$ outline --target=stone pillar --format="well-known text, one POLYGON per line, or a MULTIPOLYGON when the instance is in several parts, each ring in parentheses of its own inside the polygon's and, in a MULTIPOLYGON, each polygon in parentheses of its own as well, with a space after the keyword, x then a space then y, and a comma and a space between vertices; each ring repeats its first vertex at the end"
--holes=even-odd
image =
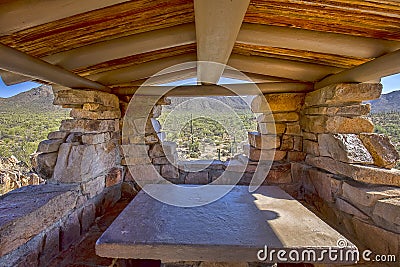
POLYGON ((307 202, 313 205, 321 215, 343 232, 358 245, 365 246, 375 253, 399 255, 400 226, 399 222, 400 206, 400 170, 391 169, 399 158, 398 153, 387 137, 373 133, 374 127, 371 121, 367 117, 370 111, 370 106, 362 101, 379 98, 382 88, 381 84, 335 84, 306 94, 300 120, 303 137, 303 151, 308 154, 304 163, 292 163, 292 174, 302 180, 302 191, 307 202))
POLYGON ((112 94, 91 90, 59 88, 55 87, 55 96, 54 105, 61 105, 65 108, 71 108, 70 119, 62 121, 59 131, 53 132, 48 135, 48 140, 42 141, 39 145, 38 150, 39 154, 37 159, 38 169, 38 173, 44 178, 53 183, 86 183, 85 187, 90 191, 89 195, 93 196, 104 189, 106 183, 110 185, 115 183, 107 183, 106 178, 109 172, 115 173, 120 161, 118 149, 119 131, 119 120, 121 116, 118 97, 112 94))

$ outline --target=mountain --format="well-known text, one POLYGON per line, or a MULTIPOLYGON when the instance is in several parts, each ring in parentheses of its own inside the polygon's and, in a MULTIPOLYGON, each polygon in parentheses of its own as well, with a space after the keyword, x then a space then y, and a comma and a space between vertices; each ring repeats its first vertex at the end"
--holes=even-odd
POLYGON ((370 101, 367 102, 371 104, 371 113, 400 112, 400 91, 393 91, 393 92, 386 94, 380 95, 382 96, 378 99, 370 101))
POLYGON ((0 98, 0 112, 11 112, 16 110, 21 111, 39 112, 56 111, 61 110, 61 107, 53 105, 54 96, 51 87, 52 86, 42 85, 41 86, 8 98, 0 98))

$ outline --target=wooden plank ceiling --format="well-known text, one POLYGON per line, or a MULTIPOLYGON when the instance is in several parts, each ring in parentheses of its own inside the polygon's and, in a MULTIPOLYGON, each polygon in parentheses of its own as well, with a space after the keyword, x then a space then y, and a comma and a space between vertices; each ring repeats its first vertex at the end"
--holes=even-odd
MULTIPOLYGON (((213 57, 204 52, 204 44, 220 40, 214 31, 207 37, 207 29, 212 23, 195 22, 195 14, 203 19, 207 16, 207 8, 201 7, 195 12, 194 0, 146 0, 126 1, 116 0, 98 1, 90 0, 86 1, 60 0, 36 0, 28 1, 18 0, 14 1, 3 1, 0 7, 0 43, 36 58, 65 69, 86 78, 107 86, 116 91, 123 91, 127 88, 138 85, 163 68, 193 60, 199 57, 199 45, 196 41, 205 39, 201 54, 202 58, 213 57)), ((234 23, 242 24, 239 33, 226 28, 233 22, 222 23, 217 12, 210 13, 210 21, 221 22, 219 32, 226 30, 233 41, 233 48, 229 45, 213 46, 212 54, 228 54, 227 64, 245 73, 256 82, 304 83, 324 84, 328 82, 368 82, 370 78, 378 79, 385 75, 400 72, 400 60, 397 51, 400 47, 400 2, 396 0, 325 0, 251 0, 244 16, 234 23), (378 75, 352 75, 352 68, 364 69, 365 64, 370 73, 375 68, 381 69, 378 75), (374 61, 385 55, 386 61, 395 60, 388 71, 374 61), (351 75, 339 75, 344 72, 351 75)), ((0 74, 6 83, 12 84, 35 79, 12 71, 3 65, 0 74)), ((165 75, 163 81, 199 76, 196 72, 196 65, 165 75)), ((235 77, 226 70, 222 76, 235 77)), ((226 1, 226 12, 230 1, 226 1)))

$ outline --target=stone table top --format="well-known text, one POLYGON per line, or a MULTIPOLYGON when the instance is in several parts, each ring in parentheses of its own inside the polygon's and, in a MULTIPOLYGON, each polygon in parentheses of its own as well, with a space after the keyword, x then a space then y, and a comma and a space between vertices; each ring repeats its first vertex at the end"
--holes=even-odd
MULTIPOLYGON (((175 189, 173 185, 158 185, 152 184, 145 187, 124 210, 98 240, 96 244, 96 252, 99 256, 115 258, 160 259, 164 262, 177 261, 244 262, 251 262, 258 261, 257 256, 258 251, 266 248, 270 251, 274 249, 295 249, 299 251, 312 248, 319 252, 330 247, 336 247, 343 251, 355 250, 351 243, 296 200, 279 188, 274 186, 262 186, 251 194, 246 186, 236 186, 228 194, 214 202, 203 206, 193 207, 178 207, 165 204, 153 198, 144 192, 150 190, 161 190, 170 196, 189 201, 193 200, 193 195, 184 191, 175 189), (342 248, 337 246, 338 240, 346 241, 349 246, 342 248)), ((213 185, 213 190, 225 190, 226 185, 213 185)))

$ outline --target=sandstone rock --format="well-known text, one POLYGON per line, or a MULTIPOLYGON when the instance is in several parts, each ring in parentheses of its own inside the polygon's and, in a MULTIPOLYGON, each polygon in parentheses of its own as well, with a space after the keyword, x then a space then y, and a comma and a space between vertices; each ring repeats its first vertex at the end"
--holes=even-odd
POLYGON ((276 123, 278 124, 272 123, 258 123, 257 126, 258 132, 260 132, 262 134, 268 134, 272 135, 277 134, 277 135, 282 134, 285 132, 286 126, 284 123, 276 123))
POLYGON ((369 133, 373 132, 374 127, 372 123, 369 119, 361 117, 350 118, 337 116, 333 117, 325 116, 303 116, 300 121, 303 131, 315 133, 369 133))
POLYGON ((319 154, 322 156, 330 157, 337 160, 348 163, 353 163, 372 164, 373 162, 372 157, 361 141, 356 134, 322 134, 318 136, 319 150, 319 154))
POLYGON ((93 224, 95 222, 96 216, 96 208, 94 204, 92 203, 90 203, 82 209, 82 211, 81 215, 79 219, 81 223, 81 228, 83 234, 87 233, 89 229, 93 224))
POLYGON ((304 114, 309 115, 322 115, 337 116, 352 117, 361 116, 365 116, 369 114, 371 109, 371 105, 369 104, 358 104, 354 105, 331 107, 311 107, 304 109, 304 114))
POLYGON ((297 122, 293 122, 295 123, 287 123, 286 125, 286 129, 285 134, 292 135, 299 135, 303 134, 301 132, 301 128, 299 123, 297 122))
POLYGON ((360 165, 343 163, 327 157, 313 157, 307 156, 306 163, 314 166, 328 171, 335 174, 339 174, 353 179, 354 180, 366 183, 372 184, 376 184, 396 186, 400 186, 400 170, 394 170, 396 169, 389 170, 366 166, 362 166, 360 165))
POLYGON ((147 156, 141 157, 132 157, 128 155, 129 156, 125 156, 121 161, 121 165, 128 166, 138 165, 145 164, 149 164, 151 163, 151 159, 147 156))
MULTIPOLYGON (((373 219, 376 224, 388 230, 398 233, 400 233, 400 197, 397 198, 383 199, 377 201, 373 213, 373 219)), ((397 190, 400 191, 400 189, 397 190)))
POLYGON ((354 217, 352 221, 353 222, 357 240, 362 243, 375 254, 388 255, 397 255, 400 247, 400 237, 399 235, 370 224, 358 218, 354 217))
POLYGON ((146 144, 154 144, 159 142, 160 141, 157 135, 155 134, 151 134, 146 136, 145 137, 144 139, 146 144))
POLYGON ((80 225, 79 220, 77 214, 77 212, 73 212, 61 226, 60 229, 60 250, 63 251, 69 248, 69 246, 80 239, 80 225))
POLYGON ((65 140, 65 139, 69 133, 68 132, 58 131, 53 131, 55 132, 50 132, 47 137, 49 140, 58 139, 65 140))
POLYGON ((175 179, 179 178, 179 172, 178 168, 171 164, 166 164, 168 165, 162 165, 161 168, 161 174, 164 178, 171 179, 175 179))
POLYGON ((96 196, 102 192, 105 187, 105 176, 102 175, 91 180, 83 183, 81 185, 82 194, 87 195, 88 195, 89 198, 92 198, 96 196))
POLYGON ((304 161, 306 157, 307 154, 305 152, 293 151, 288 151, 287 155, 288 157, 288 161, 291 162, 304 161))
POLYGON ((287 152, 286 151, 276 150, 264 150, 258 149, 249 145, 245 145, 247 146, 244 146, 244 152, 248 157, 250 160, 255 161, 278 161, 283 160, 286 156, 287 152))
POLYGON ((117 120, 93 120, 75 119, 77 120, 71 119, 73 120, 63 120, 61 123, 60 130, 63 131, 73 132, 90 133, 115 132, 114 131, 119 131, 119 121, 117 120))
POLYGON ((280 163, 274 162, 271 167, 263 183, 263 185, 277 184, 285 184, 290 183, 292 182, 291 169, 291 164, 289 163, 280 163))
POLYGON ((108 173, 105 178, 105 186, 108 187, 113 186, 122 182, 123 178, 123 168, 119 167, 113 167, 108 173))
POLYGON ((82 135, 81 139, 83 144, 98 144, 108 142, 111 138, 111 134, 107 132, 108 133, 92 134, 86 134, 82 135))
POLYGON ((43 179, 50 179, 53 175, 54 170, 56 163, 58 155, 57 151, 52 153, 42 153, 37 155, 36 158, 36 162, 37 166, 35 170, 39 176, 43 179))
POLYGON ((131 144, 129 145, 121 145, 122 150, 125 158, 131 157, 132 158, 148 158, 149 148, 149 146, 148 145, 136 144, 131 144))
POLYGON ((303 138, 300 136, 293 136, 294 143, 293 150, 296 151, 303 151, 303 138))
POLYGON ((388 137, 381 134, 360 134, 360 139, 371 154, 374 161, 374 165, 381 167, 388 168, 393 168, 396 164, 396 163, 400 158, 399 154, 394 146, 390 141, 388 137))
POLYGON ((63 144, 63 140, 59 139, 55 139, 51 140, 44 140, 39 143, 37 151, 38 152, 42 153, 46 153, 57 152, 62 142, 63 144))
POLYGON ((308 132, 304 132, 302 133, 303 139, 314 141, 317 141, 318 139, 318 135, 313 133, 308 132))
POLYGON ((348 181, 343 183, 342 190, 342 195, 344 199, 345 199, 354 205, 359 209, 368 214, 372 214, 372 210, 377 201, 381 199, 391 198, 396 197, 400 197, 400 189, 393 187, 381 186, 367 185, 355 182, 348 181))
POLYGON ((299 120, 299 113, 295 112, 281 112, 283 113, 264 114, 262 114, 257 117, 257 121, 260 122, 294 122, 299 120))
POLYGON ((82 144, 82 133, 78 133, 74 132, 72 133, 70 133, 67 138, 66 137, 65 143, 71 143, 78 144, 76 145, 82 144))
POLYGON ((272 112, 281 112, 296 111, 300 110, 301 106, 303 105, 304 101, 305 94, 301 93, 281 93, 275 94, 268 94, 264 95, 265 101, 260 95, 254 98, 251 104, 252 111, 255 113, 272 112), (266 105, 265 100, 270 105, 266 105))
POLYGON ((50 262, 50 260, 57 256, 58 256, 60 247, 59 246, 60 241, 59 238, 60 231, 59 226, 55 226, 48 230, 45 234, 44 239, 44 243, 43 248, 40 254, 39 262, 39 266, 44 266, 50 262))
POLYGON ((201 172, 189 172, 185 180, 185 184, 198 184, 203 185, 208 184, 209 179, 207 171, 203 171, 201 172))
POLYGON ((71 89, 69 90, 63 90, 55 92, 55 96, 53 104, 56 105, 80 105, 82 106, 86 103, 95 104, 99 104, 108 107, 119 109, 119 101, 117 96, 115 95, 104 92, 97 91, 81 90, 71 89))
POLYGON ((163 147, 161 144, 154 144, 149 151, 149 155, 151 159, 152 158, 162 157, 166 156, 164 152, 163 147))
POLYGON ((328 105, 333 105, 356 102, 361 102, 367 100, 371 100, 379 98, 382 90, 382 85, 380 84, 365 83, 355 84, 346 84, 342 83, 328 86, 312 92, 308 93, 305 98, 305 106, 328 105))
POLYGON ((154 158, 152 159, 152 163, 156 165, 161 165, 170 164, 170 162, 167 157, 160 157, 158 158, 154 158))
POLYGON ((42 184, 44 185, 29 186, 23 187, 10 192, 2 196, 1 201, 1 205, 2 209, 7 211, 0 222, 0 248, 0 257, 17 248, 41 232, 55 223, 74 209, 78 196, 78 191, 76 186, 72 185, 62 185, 42 184))
POLYGON ((319 156, 319 148, 318 143, 313 141, 307 140, 303 140, 303 151, 307 153, 315 156, 319 156))
POLYGON ((160 174, 160 169, 155 166, 151 164, 141 164, 143 165, 139 165, 129 166, 126 178, 124 179, 127 181, 139 182, 141 184, 139 185, 150 183, 158 183, 164 181, 164 177, 163 179, 160 174))
POLYGON ((286 135, 284 135, 282 136, 282 140, 280 148, 280 150, 287 151, 293 150, 294 146, 294 140, 293 136, 284 134, 286 135))
POLYGON ((110 142, 94 145, 74 145, 70 143, 65 143, 60 146, 57 162, 54 171, 53 180, 66 183, 73 183, 86 181, 98 176, 104 172, 114 167, 116 163, 117 151, 114 143, 110 142))
POLYGON ((257 132, 249 132, 248 135, 250 145, 257 148, 262 149, 274 149, 279 147, 280 145, 280 141, 279 137, 272 135, 263 135, 257 132))
POLYGON ((320 197, 326 201, 331 203, 335 202, 336 197, 341 191, 342 182, 334 177, 334 175, 312 168, 308 170, 308 171, 310 179, 311 182, 315 189, 315 190, 319 197, 320 197))
POLYGON ((349 203, 344 200, 340 198, 337 198, 335 204, 336 207, 341 211, 345 212, 345 213, 353 215, 361 219, 368 220, 368 216, 349 203))
POLYGON ((72 117, 78 119, 82 119, 101 120, 116 119, 121 118, 121 113, 119 109, 117 110, 94 111, 90 111, 82 109, 77 109, 75 108, 71 110, 70 115, 72 117))

